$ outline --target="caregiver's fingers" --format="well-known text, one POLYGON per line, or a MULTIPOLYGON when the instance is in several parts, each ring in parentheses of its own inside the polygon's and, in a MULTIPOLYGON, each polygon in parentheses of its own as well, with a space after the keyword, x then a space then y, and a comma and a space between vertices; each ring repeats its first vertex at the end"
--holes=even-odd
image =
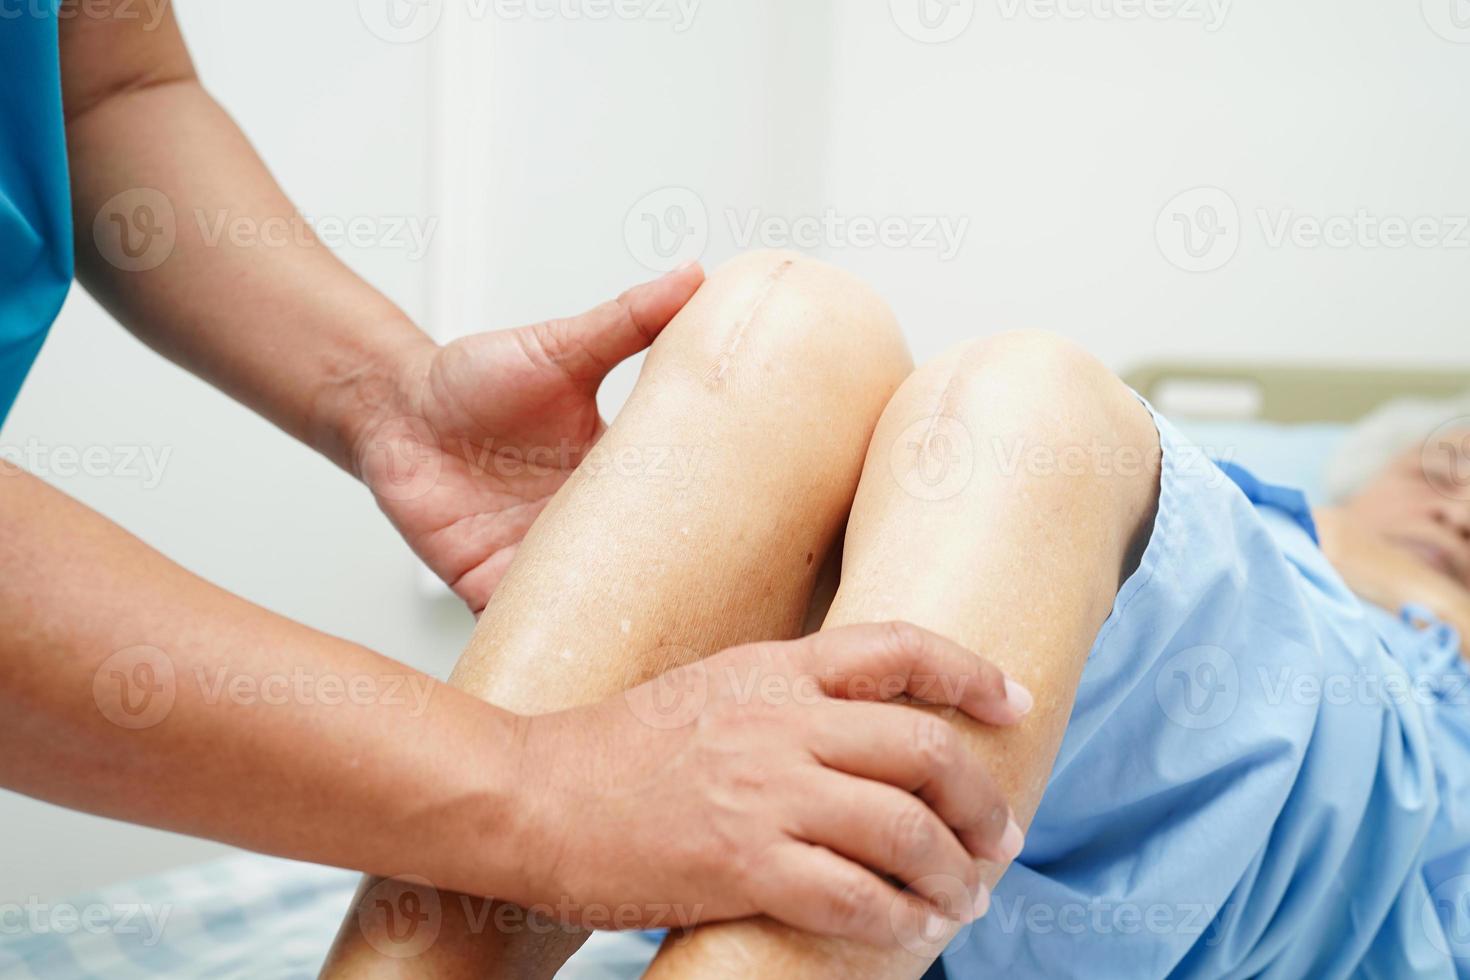
MULTIPOLYGON (((980 866, 941 819, 916 796, 889 785, 826 770, 809 778, 796 832, 802 840, 825 847, 893 880, 907 884, 920 898, 942 907, 947 893, 938 884, 956 881, 972 896, 981 886, 980 866)), ((968 921, 968 910, 959 921, 968 921)))
POLYGON ((906 622, 848 626, 818 632, 792 644, 800 666, 815 676, 828 695, 861 700, 888 700, 905 695, 920 703, 956 707, 980 722, 997 725, 1013 725, 1032 709, 1035 700, 1029 691, 994 665, 952 641, 906 622))
POLYGON ((689 301, 704 281, 704 270, 696 263, 691 263, 654 280, 629 289, 617 298, 576 317, 551 320, 527 328, 540 348, 549 359, 562 367, 573 380, 594 387, 620 362, 650 346, 658 335, 689 301))
POLYGON ((1007 865, 1020 851, 1024 840, 1008 804, 986 766, 965 744, 959 730, 943 719, 911 707, 890 704, 833 702, 824 710, 813 712, 811 750, 823 766, 897 787, 926 802, 972 856, 1007 865))
POLYGON ((799 929, 819 934, 835 936, 876 946, 892 946, 910 942, 913 937, 932 937, 946 934, 957 921, 970 921, 973 909, 958 916, 946 916, 936 907, 910 893, 899 891, 870 871, 822 847, 793 841, 772 850, 769 863, 772 873, 761 882, 756 899, 767 914, 799 929))

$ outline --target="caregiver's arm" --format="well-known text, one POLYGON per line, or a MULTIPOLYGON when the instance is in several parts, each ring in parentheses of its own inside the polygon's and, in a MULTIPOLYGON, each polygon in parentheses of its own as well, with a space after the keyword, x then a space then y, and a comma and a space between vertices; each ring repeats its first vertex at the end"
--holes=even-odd
POLYGON ((639 903, 626 927, 648 924, 675 905, 689 922, 764 912, 829 932, 860 936, 863 922, 886 920, 888 897, 878 894, 861 922, 822 918, 796 896, 842 896, 851 888, 840 867, 815 876, 784 866, 749 874, 772 848, 794 846, 789 827, 840 827, 848 820, 841 793, 829 804, 813 800, 804 780, 752 789, 749 762, 865 784, 858 772, 906 786, 927 786, 931 799, 970 799, 977 773, 962 766, 933 772, 938 756, 904 750, 907 712, 892 708, 884 723, 848 733, 853 711, 837 688, 866 676, 930 678, 966 712, 999 725, 1017 720, 998 683, 965 683, 996 672, 968 653, 930 636, 896 650, 893 630, 874 626, 800 641, 733 648, 690 670, 774 681, 793 691, 808 683, 829 696, 746 707, 746 690, 710 681, 698 725, 658 725, 660 688, 648 685, 605 701, 529 719, 504 711, 363 648, 270 614, 189 574, 100 516, 12 465, 0 464, 0 697, 0 786, 78 809, 286 856, 386 875, 417 875, 444 889, 563 909, 579 922, 581 909, 639 903), (572 765, 595 773, 604 786, 647 787, 641 795, 597 794, 573 780, 547 780, 543 774, 572 765), (672 850, 691 855, 675 880, 656 881, 646 873, 672 850), (825 771, 817 752, 840 757, 825 771))
POLYGON ((170 7, 163 6, 157 19, 137 15, 135 4, 121 0, 88 2, 86 14, 61 18, 63 88, 71 169, 79 278, 125 326, 154 348, 249 405, 345 467, 351 467, 349 428, 367 402, 384 397, 395 366, 412 351, 433 346, 398 308, 348 269, 308 231, 297 234, 299 215, 240 131, 199 82, 170 7), (153 269, 117 261, 119 240, 143 253, 150 229, 171 226, 178 236, 170 254, 153 269), (93 222, 118 193, 154 190, 167 200, 173 219, 151 200, 126 200, 118 228, 104 215, 101 234, 121 237, 108 256, 99 251, 93 222), (135 204, 151 206, 151 212, 136 213, 135 204), (249 235, 230 233, 235 222, 249 235))
POLYGON ((603 431, 595 397, 600 381, 618 363, 647 347, 703 281, 698 266, 679 270, 576 317, 466 336, 442 347, 432 342, 394 305, 354 274, 310 233, 240 131, 199 84, 170 9, 163 6, 156 24, 130 3, 88 0, 86 12, 62 19, 62 62, 80 279, 116 318, 156 350, 241 400, 363 480, 414 551, 477 612, 484 607, 526 530, 603 431))
POLYGON ((200 580, 92 511, 9 463, 0 465, 0 665, 0 785, 66 806, 286 856, 393 873, 408 863, 485 888, 504 880, 514 863, 498 828, 513 828, 511 779, 517 753, 515 720, 380 655, 269 613, 200 580), (440 820, 455 824, 453 834, 436 827, 440 820))

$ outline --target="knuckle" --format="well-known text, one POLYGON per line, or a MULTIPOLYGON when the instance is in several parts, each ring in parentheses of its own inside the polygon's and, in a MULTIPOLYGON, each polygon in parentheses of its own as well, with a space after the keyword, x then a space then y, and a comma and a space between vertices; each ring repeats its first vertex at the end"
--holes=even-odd
POLYGON ((894 815, 889 841, 889 850, 895 866, 906 864, 915 856, 930 853, 938 837, 928 809, 920 803, 905 803, 894 815))
POLYGON ((885 636, 889 651, 901 658, 906 659, 917 657, 924 647, 924 635, 919 628, 910 623, 899 621, 886 623, 885 636))
POLYGON ((870 890, 866 882, 856 876, 849 876, 836 883, 829 893, 827 901, 828 921, 836 932, 848 934, 860 928, 867 918, 867 910, 871 900, 870 890))
POLYGON ((773 775, 771 769, 764 764, 742 759, 727 767, 725 775, 725 789, 736 797, 759 798, 764 795, 773 783, 773 775))
POLYGON ((957 754, 957 737, 953 727, 938 717, 922 712, 915 712, 918 716, 915 721, 913 738, 914 754, 918 763, 926 774, 935 774, 942 772, 953 763, 957 754))
POLYGON ((617 328, 637 333, 647 341, 651 343, 653 339, 637 316, 632 304, 629 293, 625 292, 610 302, 608 311, 612 320, 617 328))
POLYGON ((983 882, 983 878, 980 865, 972 860, 964 860, 959 866, 959 877, 961 882, 967 896, 973 896, 983 882))
POLYGON ((996 701, 1005 701, 1007 697, 1005 681, 1005 676, 999 668, 985 661, 977 659, 977 666, 974 671, 973 679, 980 687, 981 691, 988 699, 996 701))
POLYGON ((1011 818, 1011 811, 1009 806, 995 787, 991 785, 986 788, 985 800, 978 813, 976 821, 980 832, 987 841, 994 843, 1001 838, 1011 818))
POLYGON ((759 893, 766 877, 758 869, 768 866, 761 849, 738 845, 744 842, 743 838, 737 837, 728 843, 736 845, 724 848, 725 854, 722 859, 725 873, 734 884, 737 893, 752 898, 759 893))
POLYGON ((541 352, 549 362, 557 362, 564 351, 569 335, 569 323, 563 319, 549 319, 534 325, 532 329, 533 336, 541 348, 541 352))

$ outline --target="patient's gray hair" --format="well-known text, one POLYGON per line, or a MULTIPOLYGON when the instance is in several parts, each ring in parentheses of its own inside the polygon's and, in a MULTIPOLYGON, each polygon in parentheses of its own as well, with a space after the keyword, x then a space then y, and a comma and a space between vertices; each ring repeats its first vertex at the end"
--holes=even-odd
POLYGON ((1394 458, 1415 445, 1423 445, 1434 432, 1450 422, 1463 421, 1465 429, 1470 429, 1470 390, 1446 399, 1404 398, 1387 403, 1368 415, 1351 430, 1330 460, 1325 474, 1324 489, 1328 503, 1339 503, 1357 494, 1394 458))

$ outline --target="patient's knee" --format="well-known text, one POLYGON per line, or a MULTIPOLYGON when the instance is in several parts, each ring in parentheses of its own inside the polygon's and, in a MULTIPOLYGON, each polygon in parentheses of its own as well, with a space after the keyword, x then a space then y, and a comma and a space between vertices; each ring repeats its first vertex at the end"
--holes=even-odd
POLYGON ((1006 426, 1009 417, 1033 430, 1039 427, 1052 428, 1053 419, 1060 438, 1088 429, 1096 420, 1099 410, 1113 407, 1126 392, 1109 371, 1089 353, 1067 339, 1043 331, 1023 330, 1005 332, 956 346, 925 368, 942 377, 951 406, 961 411, 985 412, 987 427, 1006 426))
POLYGON ((989 433, 1010 432, 1025 434, 1030 441, 1061 445, 1092 438, 1118 443, 1141 439, 1152 443, 1152 428, 1140 403, 1120 380, 1091 354, 1067 339, 1037 330, 1005 332, 963 343, 923 366, 904 387, 914 389, 911 398, 939 413, 972 421, 989 433))
POLYGON ((969 456, 975 469, 1008 478, 1047 478, 1050 484, 1075 492, 1113 496, 1131 509, 1148 504, 1157 489, 1158 436, 1146 410, 1129 389, 1091 354, 1064 338, 1038 331, 1014 331, 964 343, 915 371, 890 404, 883 424, 889 431, 912 430, 922 418, 942 419, 924 430, 938 432, 969 456))
POLYGON ((881 405, 913 367, 904 339, 890 308, 864 282, 836 267, 794 252, 762 250, 743 254, 715 270, 687 306, 664 331, 649 358, 649 372, 678 376, 711 392, 762 392, 793 397, 858 398, 854 408, 881 396, 881 405))

